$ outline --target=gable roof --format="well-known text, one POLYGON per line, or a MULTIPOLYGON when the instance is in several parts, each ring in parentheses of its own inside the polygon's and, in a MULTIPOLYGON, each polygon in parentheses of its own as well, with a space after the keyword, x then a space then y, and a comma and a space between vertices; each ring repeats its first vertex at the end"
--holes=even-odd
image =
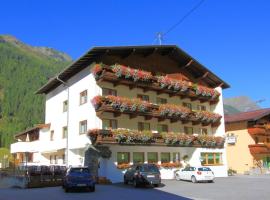
POLYGON ((97 59, 107 54, 113 54, 124 57, 128 56, 132 54, 145 55, 150 54, 154 52, 158 53, 162 55, 170 55, 170 58, 174 60, 179 63, 179 67, 179 68, 184 67, 180 63, 183 63, 183 59, 187 63, 192 62, 189 67, 187 67, 184 69, 193 74, 195 74, 199 77, 207 75, 205 79, 211 85, 214 87, 220 86, 224 89, 231 87, 225 82, 221 79, 212 72, 197 61, 177 46, 175 45, 147 45, 145 46, 118 46, 98 47, 94 47, 81 57, 77 60, 68 66, 61 72, 51 79, 36 92, 38 94, 47 93, 62 84, 58 79, 66 81, 77 73, 79 72, 97 59))
POLYGON ((270 115, 270 108, 265 108, 267 109, 261 109, 247 112, 243 112, 229 115, 225 115, 225 123, 239 122, 242 121, 255 121, 268 115, 270 115))

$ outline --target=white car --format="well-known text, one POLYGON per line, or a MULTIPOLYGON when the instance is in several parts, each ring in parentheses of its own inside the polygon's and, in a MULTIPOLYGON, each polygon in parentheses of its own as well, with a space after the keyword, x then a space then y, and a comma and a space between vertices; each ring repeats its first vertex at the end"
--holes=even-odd
POLYGON ((176 180, 186 180, 194 182, 192 183, 201 182, 214 182, 214 178, 215 178, 213 171, 208 167, 186 167, 182 169, 179 169, 181 170, 175 172, 175 176, 176 180))

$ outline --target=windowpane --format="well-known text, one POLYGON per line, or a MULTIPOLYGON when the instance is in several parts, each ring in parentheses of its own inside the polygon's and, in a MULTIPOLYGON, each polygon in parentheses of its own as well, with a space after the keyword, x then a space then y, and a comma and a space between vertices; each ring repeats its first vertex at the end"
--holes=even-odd
POLYGON ((191 111, 192 109, 192 105, 193 104, 189 103, 184 102, 183 105, 185 107, 190 109, 191 111))
POLYGON ((102 122, 103 129, 117 129, 117 120, 111 119, 103 119, 102 122))
POLYGON ((50 140, 53 141, 54 139, 54 133, 53 129, 50 133, 50 140))
POLYGON ((208 132, 207 128, 200 128, 200 134, 205 135, 209 134, 208 133, 208 132))
POLYGON ((167 104, 167 99, 158 97, 156 99, 156 103, 159 104, 167 104))
POLYGON ((148 163, 157 163, 158 161, 158 153, 156 152, 148 152, 147 155, 148 163))
POLYGON ((138 94, 137 97, 138 98, 142 100, 143 101, 149 101, 149 96, 147 95, 138 94))
POLYGON ((87 101, 87 90, 86 90, 80 93, 80 104, 85 104, 87 101))
POLYGON ((62 134, 62 138, 67 138, 68 131, 66 125, 64 128, 63 126, 62 134))
POLYGON ((130 162, 129 159, 129 152, 117 152, 117 163, 120 164, 128 164, 130 162))
POLYGON ((103 96, 110 95, 117 96, 117 91, 113 89, 106 88, 102 88, 102 94, 103 96))
POLYGON ((81 121, 79 127, 80 125, 79 132, 81 134, 83 134, 87 132, 87 120, 83 121, 81 121))
POLYGON ((179 162, 180 160, 180 153, 178 152, 173 152, 173 162, 179 162))
POLYGON ((140 163, 144 163, 144 152, 134 152, 133 155, 133 163, 135 164, 140 163))
POLYGON ((150 123, 140 122, 138 122, 138 129, 139 131, 150 130, 150 123))
POLYGON ((189 135, 193 134, 193 128, 191 127, 184 127, 184 132, 185 134, 189 134, 189 135))
POLYGON ((68 101, 67 100, 63 102, 63 112, 66 112, 68 109, 68 101))
POLYGON ((164 124, 158 124, 157 127, 158 132, 160 133, 164 132, 168 132, 168 125, 164 124))
POLYGON ((164 153, 161 153, 161 163, 169 163, 170 161, 170 153, 168 152, 164 153))
POLYGON ((206 111, 206 106, 202 105, 198 105, 197 108, 197 109, 202 111, 206 111))

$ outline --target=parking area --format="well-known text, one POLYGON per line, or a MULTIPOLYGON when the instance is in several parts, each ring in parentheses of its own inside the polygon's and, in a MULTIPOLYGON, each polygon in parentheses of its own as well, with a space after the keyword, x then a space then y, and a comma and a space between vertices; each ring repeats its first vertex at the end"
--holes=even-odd
POLYGON ((194 184, 190 182, 170 180, 164 180, 160 188, 141 187, 143 188, 134 188, 130 185, 125 185, 121 183, 110 185, 96 185, 96 192, 92 193, 86 192, 78 192, 64 193, 61 187, 40 188, 32 189, 20 189, 14 188, 4 189, 0 189, 0 200, 29 200, 33 199, 46 200, 68 200, 79 199, 81 200, 88 199, 109 200, 107 199, 128 200, 148 199, 161 200, 168 199, 166 200, 183 199, 196 199, 201 200, 206 199, 213 200, 217 199, 221 200, 230 199, 230 200, 237 199, 237 200, 244 199, 270 199, 269 187, 270 183, 270 175, 266 175, 262 176, 237 176, 226 178, 217 178, 214 183, 198 183, 194 184))

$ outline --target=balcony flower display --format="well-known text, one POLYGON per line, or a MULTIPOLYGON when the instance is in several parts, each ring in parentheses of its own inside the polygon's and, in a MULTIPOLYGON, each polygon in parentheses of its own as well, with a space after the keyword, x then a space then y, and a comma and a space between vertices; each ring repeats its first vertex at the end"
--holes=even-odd
POLYGON ((201 121, 203 122, 210 123, 214 123, 218 121, 221 117, 222 116, 216 113, 214 113, 207 111, 196 111, 195 110, 194 115, 196 119, 201 121))
POLYGON ((217 142, 216 138, 214 136, 200 135, 197 137, 197 141, 202 145, 200 146, 212 147, 216 146, 217 142))
POLYGON ((108 137, 112 137, 111 138, 110 142, 121 144, 134 145, 134 144, 145 145, 153 144, 157 143, 158 145, 177 146, 188 147, 197 146, 213 148, 218 147, 223 147, 225 140, 223 137, 218 137, 207 135, 202 136, 202 135, 197 136, 171 132, 167 133, 163 133, 159 134, 153 133, 150 131, 142 131, 126 129, 113 129, 109 130, 97 129, 92 129, 88 133, 93 144, 95 144, 98 140, 98 136, 102 140, 104 137, 108 142, 108 137))
POLYGON ((111 65, 112 70, 118 78, 123 78, 133 80, 135 82, 140 81, 145 82, 149 82, 151 81, 153 77, 151 73, 152 72, 147 72, 142 70, 130 68, 123 65, 116 64, 112 66, 111 65))
POLYGON ((178 118, 184 119, 188 117, 191 112, 189 109, 182 106, 175 105, 171 104, 163 104, 159 106, 159 114, 161 117, 178 118))
POLYGON ((183 134, 175 133, 172 132, 168 133, 162 133, 162 137, 163 137, 166 144, 169 145, 175 145, 186 146, 190 146, 195 139, 196 139, 195 136, 183 134))
POLYGON ((166 163, 162 163, 157 166, 160 167, 167 169, 176 168, 181 168, 182 166, 183 165, 179 162, 176 162, 172 163, 168 162, 166 163))
POLYGON ((100 77, 103 70, 102 64, 95 64, 93 68, 92 67, 91 72, 95 78, 96 79, 98 79, 100 77))
POLYGON ((214 89, 203 86, 201 86, 197 84, 193 84, 192 88, 195 92, 196 95, 206 96, 207 97, 211 97, 213 99, 217 98, 220 95, 219 92, 218 92, 214 89))
POLYGON ((121 164, 117 164, 117 169, 122 169, 122 170, 130 168, 132 166, 128 163, 123 163, 121 164))
POLYGON ((131 99, 123 97, 109 95, 107 96, 97 96, 93 98, 91 102, 93 102, 92 103, 96 110, 97 109, 104 103, 111 106, 113 109, 118 110, 121 112, 127 112, 125 111, 136 112, 149 112, 151 109, 152 104, 148 102, 140 100, 141 99, 131 99))
POLYGON ((166 89, 165 88, 173 91, 176 92, 180 91, 183 92, 187 91, 189 87, 189 83, 188 82, 175 79, 171 78, 167 76, 156 76, 157 80, 157 82, 162 89, 166 89))

